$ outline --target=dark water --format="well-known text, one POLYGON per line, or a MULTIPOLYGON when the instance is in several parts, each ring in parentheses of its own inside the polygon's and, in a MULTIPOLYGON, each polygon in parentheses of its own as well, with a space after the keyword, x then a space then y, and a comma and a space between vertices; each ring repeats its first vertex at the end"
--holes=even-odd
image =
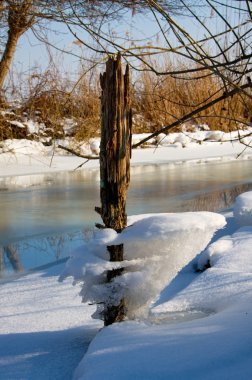
MULTIPOLYGON (((92 230, 95 222, 101 222, 99 215, 94 212, 94 207, 99 205, 99 170, 88 171, 84 169, 76 172, 0 179, 0 247, 12 244, 32 238, 40 239, 57 234, 57 238, 50 240, 62 242, 62 235, 81 229, 92 230)), ((151 165, 131 168, 131 181, 127 199, 127 215, 155 212, 175 212, 204 210, 213 211, 219 211, 232 206, 237 195, 252 188, 252 166, 250 161, 236 161, 222 164, 218 163, 195 165, 180 165, 176 167, 167 165, 151 165)), ((37 262, 37 266, 54 260, 50 255, 45 259, 37 262)), ((64 251, 57 246, 56 252, 64 251)), ((61 255, 57 253, 57 260, 61 255)))

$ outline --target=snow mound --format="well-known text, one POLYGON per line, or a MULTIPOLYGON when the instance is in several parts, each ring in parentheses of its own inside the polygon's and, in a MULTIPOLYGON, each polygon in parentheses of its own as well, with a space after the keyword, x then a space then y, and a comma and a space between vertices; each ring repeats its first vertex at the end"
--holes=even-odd
POLYGON ((209 131, 206 135, 206 140, 217 141, 217 142, 219 141, 223 141, 221 140, 225 139, 225 133, 221 131, 209 131))
MULTIPOLYGON (((117 305, 122 297, 126 298, 128 318, 145 317, 150 304, 155 300, 159 293, 176 275, 182 268, 207 246, 215 231, 225 225, 225 219, 222 215, 206 212, 176 214, 150 214, 134 216, 129 218, 129 226, 119 234, 109 229, 97 232, 93 240, 75 252, 70 259, 62 276, 61 280, 68 276, 72 276, 75 282, 80 280, 83 284, 81 293, 83 302, 90 302, 100 304, 104 302, 117 305), (108 261, 109 256, 106 250, 106 246, 124 244, 124 261, 114 263, 108 261), (107 283, 107 270, 124 268, 123 274, 119 277, 115 277, 113 281, 107 283)), ((99 307, 95 318, 103 311, 99 307)))
POLYGON ((90 147, 92 154, 97 155, 99 155, 100 151, 100 140, 96 139, 92 139, 90 142, 90 147))
POLYGON ((14 154, 31 155, 36 155, 39 153, 38 152, 43 155, 46 154, 47 151, 41 142, 39 142, 23 139, 9 139, 4 141, 4 144, 2 148, 2 153, 11 152, 16 153, 14 154))
POLYGON ((194 310, 208 311, 210 313, 219 313, 236 306, 239 302, 243 302, 251 292, 252 286, 252 226, 247 226, 239 229, 232 235, 225 236, 213 243, 203 252, 198 261, 198 267, 201 271, 210 266, 211 267, 200 274, 186 287, 172 298, 168 298, 165 302, 160 303, 152 308, 152 313, 156 318, 160 315, 165 316, 183 310, 183 312, 194 310))
POLYGON ((234 211, 233 209, 235 219, 237 223, 241 226, 252 225, 252 192, 245 192, 237 197, 235 202, 234 211))
POLYGON ((128 313, 130 318, 143 316, 148 310, 150 303, 154 301, 165 285, 171 281, 182 268, 204 249, 211 239, 215 231, 225 225, 225 218, 217 214, 205 212, 189 213, 144 215, 132 217, 129 221, 134 223, 118 235, 114 243, 117 244, 124 244, 124 255, 126 260, 142 259, 140 263, 136 263, 123 274, 117 281, 121 281, 123 286, 126 290, 125 296, 127 301, 128 313))
POLYGON ((232 236, 226 236, 218 240, 209 246, 200 259, 198 265, 200 269, 202 269, 207 260, 212 268, 213 267, 230 271, 235 272, 252 273, 252 227, 250 226, 239 228, 232 236))
POLYGON ((187 144, 189 144, 191 140, 189 136, 182 133, 179 133, 177 137, 175 138, 174 143, 180 143, 182 147, 185 147, 189 145, 187 144))

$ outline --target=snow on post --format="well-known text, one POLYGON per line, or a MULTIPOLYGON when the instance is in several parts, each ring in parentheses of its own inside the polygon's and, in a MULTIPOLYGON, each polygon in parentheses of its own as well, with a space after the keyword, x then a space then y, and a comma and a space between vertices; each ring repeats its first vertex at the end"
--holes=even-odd
POLYGON ((100 319, 100 313, 103 308, 104 302, 110 304, 119 304, 123 297, 127 306, 127 319, 147 317, 149 307, 156 299, 163 288, 169 284, 179 271, 185 266, 208 245, 215 231, 223 227, 226 223, 224 216, 209 212, 189 212, 175 214, 171 213, 138 215, 128 219, 128 226, 120 234, 112 229, 98 230, 93 240, 76 251, 68 262, 61 279, 73 275, 75 282, 82 282, 81 294, 83 302, 89 302, 97 304, 97 311, 92 317, 100 319), (124 261, 108 262, 104 246, 117 245, 122 243, 124 247, 124 261), (119 270, 124 269, 120 276, 115 277, 108 283, 106 274, 108 270, 119 270))

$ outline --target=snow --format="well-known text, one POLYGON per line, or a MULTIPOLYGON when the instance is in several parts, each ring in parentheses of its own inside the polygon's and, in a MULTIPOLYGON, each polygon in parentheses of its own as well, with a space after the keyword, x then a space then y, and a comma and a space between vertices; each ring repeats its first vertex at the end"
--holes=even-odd
POLYGON ((22 123, 18 121, 10 121, 10 124, 13 125, 14 125, 20 128, 25 128, 25 125, 22 123))
MULTIPOLYGON (((172 214, 151 214, 131 216, 128 221, 129 227, 120 234, 108 229, 97 231, 93 239, 84 243, 74 251, 66 266, 62 264, 17 276, 14 280, 0 280, 0 380, 7 380, 71 380, 111 380, 115 379, 154 380, 211 380, 215 379, 246 380, 251 379, 252 345, 251 314, 252 310, 252 234, 251 218, 252 193, 248 191, 237 198, 233 213, 223 215, 207 212, 172 214), (133 319, 101 329, 101 322, 91 318, 96 306, 81 302, 79 292, 85 301, 106 295, 106 288, 96 280, 103 280, 105 271, 114 266, 125 266, 124 275, 114 281, 121 288, 129 303, 129 316, 133 319), (125 244, 125 261, 120 263, 110 263, 105 248, 107 244, 125 244), (58 281, 59 275, 63 281, 58 281)), ((172 165, 197 165, 203 162, 235 160, 245 147, 237 141, 225 142, 229 138, 236 138, 236 133, 211 136, 207 130, 163 136, 150 148, 133 150, 132 166, 153 163, 168 163, 172 165)), ((61 141, 55 143, 56 151, 38 142, 23 140, 10 140, 1 144, 0 165, 0 175, 3 179, 7 176, 22 175, 15 185, 23 187, 32 185, 31 174, 73 170, 85 160, 72 156, 56 147, 61 141)), ((98 160, 91 160, 80 170, 89 170, 98 167, 98 160)), ((241 154, 240 159, 252 159, 252 152, 248 148, 241 154)), ((99 147, 98 140, 93 140, 95 150, 99 147)), ((244 136, 251 131, 244 131, 239 134, 244 136)), ((91 142, 85 147, 91 152, 91 142)), ((143 136, 134 136, 135 141, 143 136)))
POLYGON ((54 380, 71 379, 72 374, 85 352, 90 341, 101 327, 100 323, 91 320, 89 311, 91 307, 80 303, 78 295, 79 289, 71 285, 71 281, 66 281, 60 285, 58 281, 58 276, 63 269, 63 265, 58 265, 20 277, 13 281, 1 283, 0 288, 1 321, 0 328, 0 380, 7 380, 54 380))
MULTIPOLYGON (((187 165, 204 163, 214 161, 220 161, 222 162, 236 160, 238 154, 240 159, 248 160, 252 158, 252 151, 244 146, 239 140, 251 143, 251 136, 252 126, 246 130, 240 130, 228 133, 217 131, 197 130, 193 132, 183 132, 171 133, 167 135, 163 134, 151 139, 148 146, 144 145, 145 149, 133 149, 131 162, 132 166, 137 165, 144 165, 152 163, 160 164, 165 163, 174 166, 183 164, 187 165)), ((0 144, 0 177, 7 176, 18 176, 22 175, 48 173, 73 170, 84 163, 85 159, 80 157, 74 156, 59 148, 58 145, 62 145, 75 150, 83 155, 92 156, 99 154, 99 146, 100 142, 99 138, 92 138, 89 142, 81 143, 74 142, 72 138, 67 137, 63 140, 57 140, 50 146, 46 146, 41 142, 23 139, 19 140, 6 140, 0 144)), ((99 160, 90 160, 84 164, 84 169, 99 168, 99 160)), ((38 131, 39 125, 29 120, 27 124, 30 133, 38 131)), ((148 134, 132 135, 132 142, 134 144, 150 135, 148 134)), ((71 121, 67 120, 66 126, 71 125, 71 121)))
POLYGON ((75 131, 77 126, 77 122, 70 118, 65 118, 62 123, 63 124, 63 128, 65 136, 71 136, 75 131))
POLYGON ((237 197, 236 200, 234 208, 234 215, 237 223, 241 226, 252 225, 252 197, 251 192, 245 192, 237 197))
POLYGON ((231 310, 218 315, 214 315, 196 320, 174 324, 167 324, 156 326, 138 322, 126 322, 122 325, 115 325, 101 331, 92 342, 86 355, 75 372, 74 380, 87 380, 108 379, 113 380, 117 379, 126 380, 133 378, 137 380, 169 379, 204 380, 222 379, 235 380, 240 379, 247 380, 251 379, 251 351, 250 316, 251 308, 245 304, 239 303, 239 310, 236 306, 231 310))
POLYGON ((203 255, 204 259, 198 260, 202 267, 205 260, 210 259, 212 267, 201 273, 196 273, 191 269, 186 268, 179 272, 174 281, 161 292, 160 297, 150 309, 150 319, 129 321, 111 326, 98 333, 90 345, 88 350, 75 372, 74 380, 121 379, 183 379, 187 380, 240 379, 247 380, 251 378, 252 340, 251 324, 252 302, 252 256, 251 251, 252 237, 252 227, 247 227, 239 230, 231 236, 227 236, 212 244, 203 255))
POLYGON ((26 125, 28 130, 28 133, 33 134, 39 133, 40 129, 45 129, 45 125, 43 123, 39 123, 35 121, 29 119, 29 120, 26 121, 26 125))
POLYGON ((5 154, 7 153, 15 155, 18 159, 18 155, 30 156, 34 156, 38 154, 44 155, 46 151, 44 145, 40 142, 33 141, 24 139, 16 140, 18 139, 10 140, 12 139, 8 139, 4 141, 4 144, 2 148, 2 153, 5 154))
POLYGON ((100 142, 94 139, 93 138, 90 142, 90 147, 92 154, 97 155, 99 155, 100 149, 100 142))
POLYGON ((61 279, 71 275, 75 281, 83 281, 81 294, 83 301, 98 304, 98 311, 95 315, 99 316, 102 311, 100 303, 108 298, 107 303, 118 304, 123 296, 127 301, 127 314, 129 318, 143 318, 148 314, 150 305, 157 297, 160 292, 176 275, 182 268, 207 246, 216 230, 222 228, 227 223, 222 215, 208 212, 187 213, 175 214, 159 214, 139 215, 128 219, 128 227, 119 234, 112 230, 98 231, 93 240, 75 252, 67 264, 65 272, 61 275, 61 279), (109 264, 105 246, 124 244, 124 262, 109 264), (108 269, 118 268, 125 267, 124 273, 108 285, 105 274, 108 269), (120 292, 111 291, 120 287, 120 292), (113 299, 110 293, 114 294, 113 299))
POLYGON ((209 131, 207 134, 206 139, 209 140, 216 141, 220 141, 224 140, 225 142, 225 136, 226 134, 224 132, 220 131, 209 131))

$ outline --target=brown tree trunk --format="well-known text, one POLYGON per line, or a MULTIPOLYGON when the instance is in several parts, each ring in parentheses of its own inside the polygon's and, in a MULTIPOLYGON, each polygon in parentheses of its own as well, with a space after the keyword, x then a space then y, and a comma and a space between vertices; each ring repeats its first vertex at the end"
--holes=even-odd
POLYGON ((13 58, 15 53, 18 41, 22 34, 31 27, 35 20, 32 10, 35 2, 28 0, 21 0, 23 1, 7 2, 6 10, 8 13, 8 27, 9 27, 7 40, 3 54, 0 63, 0 92, 1 92, 13 58))
MULTIPOLYGON (((115 58, 110 58, 107 62, 106 67, 106 71, 101 77, 101 86, 102 90, 101 103, 101 133, 100 156, 100 188, 101 208, 95 208, 100 214, 106 228, 111 228, 120 233, 127 225, 126 202, 126 194, 130 179, 131 134, 132 116, 129 93, 129 66, 123 75, 120 55, 115 58)), ((123 299, 118 306, 109 306, 105 309, 104 320, 105 325, 122 320, 125 314, 125 303, 123 299)), ((107 247, 110 257, 110 261, 123 261, 123 245, 107 247)), ((123 269, 108 272, 107 277, 108 281, 112 281, 114 277, 121 274, 123 269)))
POLYGON ((21 35, 20 31, 9 31, 8 34, 8 38, 2 58, 0 62, 0 91, 2 91, 4 83, 5 80, 9 70, 14 54, 16 50, 18 40, 21 35))

